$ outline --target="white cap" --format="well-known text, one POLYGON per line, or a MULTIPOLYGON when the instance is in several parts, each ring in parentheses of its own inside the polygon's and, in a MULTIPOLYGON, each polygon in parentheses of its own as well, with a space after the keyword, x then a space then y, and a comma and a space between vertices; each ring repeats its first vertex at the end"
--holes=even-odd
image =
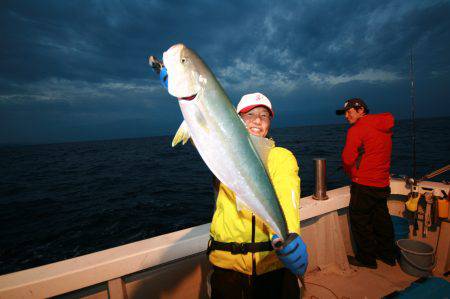
POLYGON ((239 113, 244 113, 249 111, 254 108, 259 106, 263 106, 267 108, 269 111, 272 117, 274 116, 274 112, 273 112, 271 103, 267 97, 260 93, 253 93, 251 94, 247 94, 243 96, 238 104, 236 109, 238 114, 239 113))

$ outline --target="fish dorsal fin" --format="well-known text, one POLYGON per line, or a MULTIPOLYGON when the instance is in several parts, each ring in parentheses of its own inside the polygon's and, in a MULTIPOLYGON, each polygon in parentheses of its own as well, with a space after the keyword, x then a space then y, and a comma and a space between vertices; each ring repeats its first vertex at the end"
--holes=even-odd
POLYGON ((275 147, 275 144, 273 140, 267 138, 256 136, 250 134, 250 137, 251 141, 255 148, 266 170, 268 171, 268 167, 267 162, 270 150, 275 147))
POLYGON ((178 143, 182 142, 183 145, 189 140, 190 136, 189 129, 187 125, 186 121, 183 121, 180 126, 175 135, 172 141, 172 147, 175 147, 178 143))

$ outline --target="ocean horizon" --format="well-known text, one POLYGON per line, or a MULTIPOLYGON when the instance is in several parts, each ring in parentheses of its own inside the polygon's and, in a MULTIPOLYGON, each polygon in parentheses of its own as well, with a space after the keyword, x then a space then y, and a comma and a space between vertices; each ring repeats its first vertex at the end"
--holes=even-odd
MULTIPOLYGON (((125 137, 85 138, 79 138, 64 140, 60 140, 32 142, 0 142, 0 147, 5 146, 13 146, 36 145, 45 145, 67 143, 89 142, 100 141, 122 140, 139 139, 143 138, 164 137, 173 137, 175 134, 178 127, 174 127, 171 132, 170 130, 164 130, 167 131, 163 133, 145 134, 140 134, 136 136, 125 137)), ((293 128, 316 127, 336 125, 346 125, 346 122, 340 121, 335 122, 313 124, 289 125, 287 126, 272 126, 272 130, 279 130, 293 128)), ((416 117, 416 121, 419 121, 431 119, 445 119, 450 118, 450 116, 438 116, 434 117, 416 117)), ((408 118, 400 118, 395 120, 398 122, 405 122, 412 121, 408 118)), ((131 121, 146 121, 143 119, 137 119, 131 121)))

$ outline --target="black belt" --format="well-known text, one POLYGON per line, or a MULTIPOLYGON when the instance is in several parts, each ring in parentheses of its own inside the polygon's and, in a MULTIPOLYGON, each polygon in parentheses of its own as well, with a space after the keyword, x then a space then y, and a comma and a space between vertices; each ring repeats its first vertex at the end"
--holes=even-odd
POLYGON ((209 254, 211 250, 216 250, 227 251, 234 255, 239 254, 246 254, 249 252, 253 253, 258 252, 268 251, 272 251, 273 249, 271 241, 260 242, 248 243, 226 242, 222 242, 216 241, 211 237, 208 245, 207 254, 209 254))

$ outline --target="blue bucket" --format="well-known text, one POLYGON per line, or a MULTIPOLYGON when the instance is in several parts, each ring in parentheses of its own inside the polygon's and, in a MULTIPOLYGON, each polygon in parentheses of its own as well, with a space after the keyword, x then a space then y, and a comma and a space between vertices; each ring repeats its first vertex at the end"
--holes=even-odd
POLYGON ((409 237, 409 224, 408 219, 402 217, 391 215, 391 219, 393 224, 394 230, 395 241, 402 239, 408 239, 409 237))

